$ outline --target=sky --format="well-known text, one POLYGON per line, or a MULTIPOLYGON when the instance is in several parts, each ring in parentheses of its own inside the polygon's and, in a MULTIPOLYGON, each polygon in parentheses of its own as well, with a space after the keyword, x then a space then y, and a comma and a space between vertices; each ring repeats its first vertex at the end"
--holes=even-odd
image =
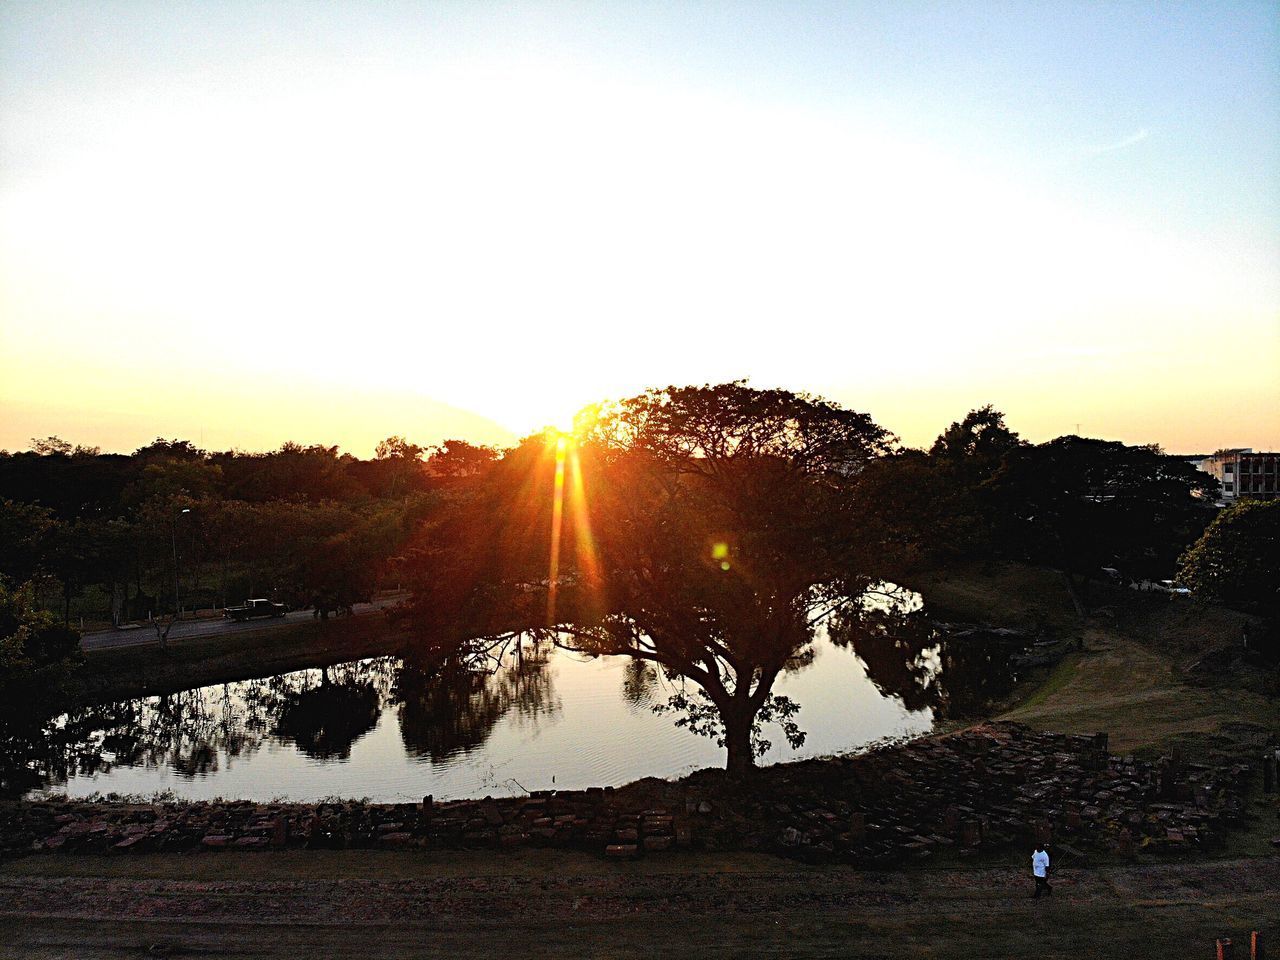
POLYGON ((967 3, 586 3, 13 2, 0 5, 0 448, 17 450, 46 435, 127 452, 157 436, 188 438, 210 448, 269 449, 284 441, 336 444, 363 457, 391 433, 428 445, 452 436, 494 444, 569 420, 581 405, 665 385, 737 380, 816 393, 870 415, 909 444, 922 446, 970 409, 991 402, 1030 441, 1076 432, 1192 453, 1228 446, 1280 449, 1280 9, 1272 3, 967 3))

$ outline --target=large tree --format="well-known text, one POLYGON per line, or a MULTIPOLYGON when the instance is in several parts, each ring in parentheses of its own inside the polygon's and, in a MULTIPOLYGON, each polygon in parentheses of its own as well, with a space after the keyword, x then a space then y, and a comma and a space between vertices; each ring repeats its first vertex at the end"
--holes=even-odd
POLYGON ((1181 559, 1179 578, 1199 598, 1220 602, 1256 604, 1270 613, 1280 609, 1280 501, 1241 500, 1220 513, 1181 559))
POLYGON ((511 451, 471 502, 470 523, 437 529, 428 581, 419 580, 419 602, 436 627, 453 614, 459 631, 492 635, 540 620, 556 642, 593 655, 625 655, 652 662, 695 688, 674 700, 691 729, 716 735, 726 747, 728 770, 741 775, 754 765, 753 732, 760 718, 788 720, 795 706, 771 693, 785 667, 807 654, 818 620, 859 599, 874 581, 877 533, 862 520, 856 488, 863 467, 888 451, 892 438, 868 417, 809 395, 730 384, 656 390, 595 411, 576 439, 558 437, 511 451))

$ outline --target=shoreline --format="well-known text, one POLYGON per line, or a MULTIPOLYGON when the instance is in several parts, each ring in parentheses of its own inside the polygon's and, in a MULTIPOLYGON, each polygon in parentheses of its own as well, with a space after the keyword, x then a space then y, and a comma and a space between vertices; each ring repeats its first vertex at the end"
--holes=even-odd
POLYGON ((534 792, 526 797, 379 804, 350 800, 315 803, 258 803, 242 800, 137 803, 56 799, 0 803, 0 856, 61 853, 119 854, 133 852, 185 853, 216 850, 443 849, 504 851, 529 847, 556 847, 628 860, 678 850, 767 852, 815 863, 844 863, 872 869, 928 861, 980 860, 1035 839, 1055 844, 1073 859, 1193 856, 1225 848, 1230 832, 1242 825, 1257 768, 1241 762, 1214 764, 1186 761, 1176 753, 1151 761, 1108 753, 1108 737, 1045 733, 1002 720, 845 757, 797 761, 759 768, 746 785, 732 780, 722 770, 702 769, 674 782, 648 778, 617 788, 534 792))
POLYGON ((240 681, 374 657, 400 655, 412 642, 412 631, 389 622, 383 613, 350 618, 310 621, 174 643, 164 652, 153 644, 86 652, 84 670, 80 680, 82 691, 75 706, 89 706, 120 700, 174 693, 203 686, 240 681))

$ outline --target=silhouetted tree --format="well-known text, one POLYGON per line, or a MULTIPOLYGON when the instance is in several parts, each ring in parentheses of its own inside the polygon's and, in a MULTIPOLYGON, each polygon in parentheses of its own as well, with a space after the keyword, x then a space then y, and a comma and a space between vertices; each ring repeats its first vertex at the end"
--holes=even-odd
POLYGON ((29 580, 39 572, 48 553, 49 540, 56 526, 52 511, 41 506, 0 498, 0 575, 20 582, 29 580))
POLYGON ((734 384, 656 390, 600 410, 579 442, 553 437, 529 440, 503 458, 453 526, 437 527, 430 561, 419 563, 415 602, 423 623, 450 610, 461 633, 484 638, 546 622, 545 633, 561 645, 592 654, 625 655, 651 662, 693 686, 672 700, 688 727, 724 742, 729 770, 742 775, 754 765, 753 735, 760 719, 776 719, 795 743, 803 736, 791 721, 795 705, 771 692, 776 677, 812 643, 815 621, 859 597, 874 578, 876 543, 852 495, 863 467, 889 449, 890 436, 867 417, 811 396, 734 384))
POLYGON ((29 583, 14 586, 0 577, 0 722, 46 716, 57 709, 67 694, 82 660, 79 650, 79 633, 56 623, 51 616, 36 606, 34 586, 29 583))
POLYGON ((462 440, 448 440, 433 451, 427 462, 428 469, 434 477, 454 481, 476 477, 492 467, 499 457, 498 451, 494 447, 474 445, 462 440))
POLYGON ((1129 446, 1122 443, 1069 436, 1024 449, 1008 459, 1003 473, 992 481, 993 496, 1002 507, 1002 545, 1007 555, 1050 565, 1063 571, 1075 597, 1081 580, 1097 576, 1102 566, 1118 565, 1133 576, 1158 577, 1171 571, 1181 553, 1201 532, 1213 516, 1209 496, 1216 488, 1216 480, 1181 458, 1168 456, 1153 446, 1129 446))

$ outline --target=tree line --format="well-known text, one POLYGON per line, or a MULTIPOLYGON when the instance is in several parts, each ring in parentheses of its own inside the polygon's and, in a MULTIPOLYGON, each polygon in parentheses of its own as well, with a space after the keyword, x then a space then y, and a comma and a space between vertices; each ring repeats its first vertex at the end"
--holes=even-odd
POLYGON ((908 583, 922 569, 968 560, 1015 560, 1058 569, 1082 615, 1104 567, 1136 580, 1181 576, 1205 598, 1275 605, 1275 504, 1244 505, 1218 515, 1214 478, 1158 448, 1068 435, 1034 445, 1015 434, 995 408, 981 407, 948 426, 927 449, 909 449, 868 416, 811 395, 733 383, 660 389, 582 411, 573 433, 541 432, 502 452, 455 441, 430 450, 390 437, 368 461, 326 447, 288 444, 269 454, 203 452, 185 441, 158 441, 128 456, 106 455, 49 439, 26 453, 0 454, 0 573, 16 581, 52 577, 67 621, 73 600, 93 589, 113 619, 204 601, 218 605, 261 593, 298 605, 342 607, 389 583, 410 592, 396 614, 411 625, 422 662, 455 663, 487 657, 526 634, 591 655, 626 655, 673 681, 676 721, 725 745, 730 771, 744 774, 766 747, 762 725, 774 722, 795 746, 803 741, 794 703, 773 691, 776 678, 812 657, 815 638, 824 627, 834 637, 857 627, 890 583, 908 583))
POLYGON ((186 440, 158 440, 128 455, 106 454, 53 438, 33 441, 33 450, 0 455, 0 574, 14 583, 34 582, 41 598, 69 623, 73 618, 114 623, 238 603, 251 596, 267 596, 292 605, 337 610, 368 597, 392 575, 391 563, 411 532, 455 482, 495 455, 491 450, 455 440, 430 450, 393 436, 379 444, 375 457, 365 461, 330 446, 287 444, 269 453, 203 451, 186 440))

